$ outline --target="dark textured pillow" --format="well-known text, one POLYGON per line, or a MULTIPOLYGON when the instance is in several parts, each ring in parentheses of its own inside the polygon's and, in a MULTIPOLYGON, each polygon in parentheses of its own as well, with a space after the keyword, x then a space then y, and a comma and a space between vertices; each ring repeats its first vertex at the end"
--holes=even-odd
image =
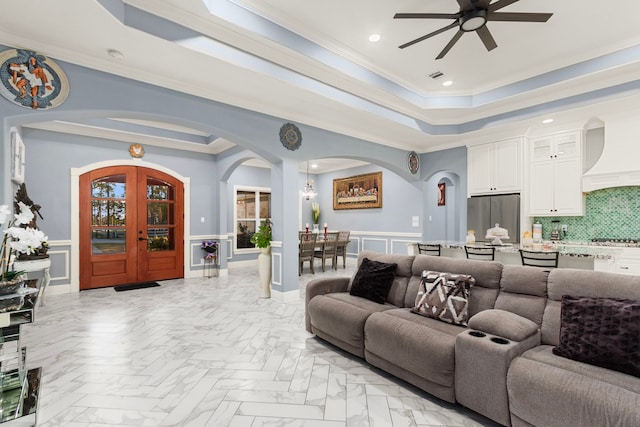
POLYGON ((443 272, 429 271, 424 270, 422 274, 422 278, 414 306, 411 311, 424 316, 438 319, 445 322, 463 326, 467 326, 468 316, 468 302, 470 289, 475 283, 475 279, 469 275, 447 273, 443 272))
POLYGON ((360 266, 355 276, 350 290, 350 294, 368 299, 380 304, 384 304, 395 277, 396 263, 384 263, 372 260, 365 257, 362 261, 360 266))
POLYGON ((640 301, 621 299, 578 297, 566 296, 562 296, 560 334, 559 345, 552 350, 554 354, 578 361, 610 369, 640 377, 640 301))

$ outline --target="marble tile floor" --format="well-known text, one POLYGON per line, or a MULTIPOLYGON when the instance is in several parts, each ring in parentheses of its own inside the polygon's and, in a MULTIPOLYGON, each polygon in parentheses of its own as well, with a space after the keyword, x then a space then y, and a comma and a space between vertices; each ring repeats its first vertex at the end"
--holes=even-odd
POLYGON ((464 408, 441 401, 312 336, 304 328, 304 287, 310 279, 331 275, 352 275, 354 267, 345 269, 301 275, 301 300, 289 303, 258 298, 257 268, 231 269, 228 277, 219 277, 165 281, 159 287, 121 292, 109 288, 48 297, 46 306, 38 309, 35 323, 24 327, 23 345, 28 347, 27 362, 29 367, 43 366, 38 425, 42 427, 169 426, 229 426, 238 427, 279 426, 319 427, 444 426, 497 426, 490 421, 464 408))

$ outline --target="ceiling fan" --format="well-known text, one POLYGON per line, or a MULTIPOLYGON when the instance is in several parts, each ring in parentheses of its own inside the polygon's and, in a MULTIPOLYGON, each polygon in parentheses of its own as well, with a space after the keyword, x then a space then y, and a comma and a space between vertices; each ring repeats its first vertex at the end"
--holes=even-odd
POLYGON ((494 3, 489 0, 457 0, 461 10, 457 13, 398 13, 394 15, 394 19, 455 19, 453 23, 428 34, 399 46, 402 49, 422 41, 453 28, 459 27, 457 32, 435 59, 440 59, 444 57, 465 32, 476 32, 488 51, 492 50, 498 46, 486 25, 487 21, 536 22, 545 22, 554 14, 548 13, 497 12, 501 9, 520 0, 499 0, 494 3))

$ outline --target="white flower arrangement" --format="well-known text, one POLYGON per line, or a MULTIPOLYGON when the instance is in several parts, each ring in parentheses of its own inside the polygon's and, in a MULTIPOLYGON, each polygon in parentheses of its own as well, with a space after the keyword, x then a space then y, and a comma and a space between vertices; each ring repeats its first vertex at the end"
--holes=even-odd
POLYGON ((11 280, 23 273, 9 270, 15 260, 16 256, 22 254, 31 255, 47 244, 48 238, 42 231, 26 226, 31 223, 34 217, 31 207, 22 202, 18 202, 19 212, 13 215, 13 219, 11 220, 12 213, 7 205, 0 205, 0 227, 7 223, 7 228, 4 232, 0 254, 1 276, 1 280, 11 280))

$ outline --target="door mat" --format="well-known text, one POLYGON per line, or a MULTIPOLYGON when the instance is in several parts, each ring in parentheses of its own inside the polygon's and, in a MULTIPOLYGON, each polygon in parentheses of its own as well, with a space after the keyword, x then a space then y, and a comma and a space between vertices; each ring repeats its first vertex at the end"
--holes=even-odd
POLYGON ((121 285, 114 286, 114 290, 118 292, 139 289, 153 287, 157 287, 161 285, 156 282, 144 282, 142 283, 137 283, 121 285))

